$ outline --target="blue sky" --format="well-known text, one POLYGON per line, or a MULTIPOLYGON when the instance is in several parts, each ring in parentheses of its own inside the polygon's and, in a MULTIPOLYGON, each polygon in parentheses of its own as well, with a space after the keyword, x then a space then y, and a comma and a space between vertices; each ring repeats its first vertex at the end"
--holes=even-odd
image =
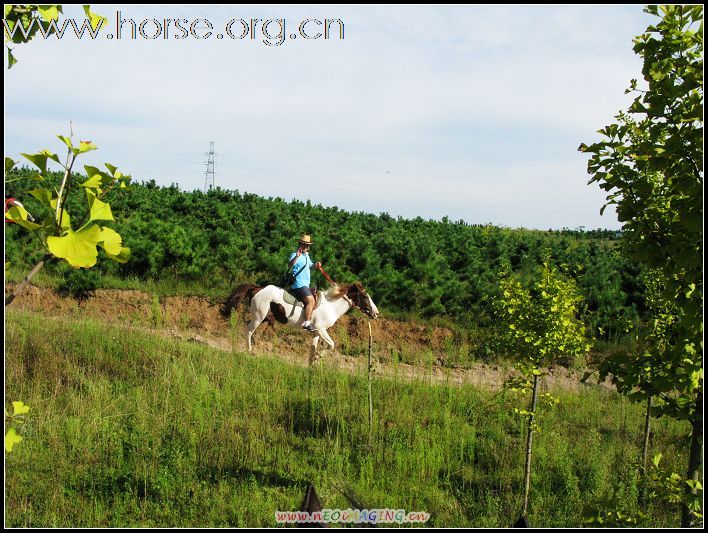
MULTIPOLYGON (((220 187, 263 195, 302 199, 344 209, 409 217, 439 218, 526 228, 620 228, 612 209, 599 216, 606 193, 587 184, 586 157, 576 151, 579 144, 600 138, 596 131, 613 120, 613 116, 631 101, 624 92, 632 78, 641 78, 641 59, 632 52, 632 39, 653 22, 640 6, 367 6, 101 6, 93 9, 110 20, 103 36, 94 41, 66 35, 63 39, 37 39, 14 50, 19 63, 5 73, 5 154, 14 157, 43 148, 61 151, 56 134, 67 134, 72 120, 75 135, 99 145, 81 164, 112 163, 139 180, 153 179, 162 184, 178 183, 182 189, 203 188, 208 144, 214 140, 217 153, 216 182, 220 187), (286 36, 294 35, 300 22, 307 19, 342 19, 345 39, 286 39, 282 46, 266 46, 259 31, 254 40, 204 39, 109 40, 105 34, 114 30, 117 9, 124 19, 208 19, 218 32, 230 19, 285 19, 286 36)), ((83 18, 83 12, 71 6, 64 15, 83 18)))

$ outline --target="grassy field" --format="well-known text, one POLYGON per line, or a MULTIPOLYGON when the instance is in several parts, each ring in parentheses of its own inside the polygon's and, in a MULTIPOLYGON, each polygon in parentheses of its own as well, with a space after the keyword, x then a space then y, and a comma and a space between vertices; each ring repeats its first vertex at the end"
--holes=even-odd
MULTIPOLYGON (((519 399, 474 389, 379 378, 373 384, 375 428, 368 447, 367 376, 352 376, 323 366, 308 370, 276 359, 214 350, 198 344, 174 341, 95 321, 57 320, 10 310, 6 320, 6 403, 20 399, 32 408, 18 430, 24 439, 6 458, 6 527, 226 526, 274 526, 274 511, 297 509, 307 481, 314 483, 326 508, 351 508, 338 489, 348 485, 368 508, 390 508, 429 512, 431 526, 510 527, 520 510, 523 460, 523 421, 512 412, 519 399)), ((541 417, 542 432, 536 435, 529 518, 534 527, 581 526, 584 507, 617 493, 629 511, 638 507, 636 464, 640 451, 643 409, 612 393, 592 388, 576 395, 558 393, 561 403, 541 417)), ((663 453, 665 465, 683 472, 686 426, 667 420, 657 420, 651 450, 663 453)), ((678 526, 679 512, 673 507, 646 508, 657 526, 678 526)))

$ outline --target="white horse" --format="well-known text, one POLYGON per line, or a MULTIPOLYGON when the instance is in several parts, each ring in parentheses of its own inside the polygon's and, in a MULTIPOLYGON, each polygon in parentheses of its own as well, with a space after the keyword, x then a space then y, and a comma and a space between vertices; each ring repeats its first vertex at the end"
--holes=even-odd
MULTIPOLYGON (((246 328, 248 351, 252 351, 254 340, 253 336, 256 329, 266 319, 271 325, 274 320, 292 327, 301 327, 304 320, 304 306, 283 289, 273 285, 261 288, 251 285, 241 285, 234 290, 222 309, 222 314, 227 317, 232 307, 236 307, 245 296, 250 298, 251 319, 246 328)), ((317 348, 320 338, 324 340, 329 350, 333 349, 334 343, 327 331, 336 321, 353 307, 374 319, 378 318, 379 314, 377 307, 360 283, 356 282, 351 284, 334 285, 327 291, 320 291, 310 320, 316 331, 311 342, 310 363, 317 359, 317 348)))

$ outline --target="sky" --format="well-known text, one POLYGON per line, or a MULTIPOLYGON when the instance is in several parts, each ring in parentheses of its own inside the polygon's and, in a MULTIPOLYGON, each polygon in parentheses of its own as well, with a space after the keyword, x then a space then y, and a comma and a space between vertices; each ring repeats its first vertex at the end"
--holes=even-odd
MULTIPOLYGON (((96 39, 78 38, 69 29, 62 38, 36 39, 13 50, 19 62, 4 73, 4 151, 12 159, 46 148, 61 154, 63 146, 55 135, 68 135, 70 121, 76 139, 92 141, 100 148, 81 157, 79 165, 112 163, 136 180, 178 185, 183 190, 204 189, 207 154, 214 141, 216 154, 215 183, 222 188, 289 200, 297 199, 348 210, 412 217, 535 229, 621 228, 612 208, 599 215, 607 193, 588 183, 587 157, 576 150, 580 144, 600 140, 599 130, 632 101, 624 92, 633 78, 641 79, 641 59, 632 50, 632 40, 654 22, 639 6, 200 6, 93 5, 93 10, 109 20, 96 39), (341 20, 331 25, 328 40, 323 36, 325 20, 341 20), (132 20, 144 33, 130 40, 132 20), (124 20, 120 39, 116 38, 117 16, 124 20), (224 32, 229 21, 234 39, 224 32), (194 33, 182 38, 193 24, 194 33)), ((85 16, 78 6, 66 7, 64 14, 80 23, 85 16)))

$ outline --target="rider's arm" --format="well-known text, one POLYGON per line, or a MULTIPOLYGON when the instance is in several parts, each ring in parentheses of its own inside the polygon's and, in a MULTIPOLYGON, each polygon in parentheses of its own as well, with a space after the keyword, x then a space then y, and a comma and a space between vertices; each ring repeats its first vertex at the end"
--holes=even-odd
POLYGON ((296 263, 302 253, 300 249, 298 249, 298 251, 293 255, 292 259, 291 259, 288 264, 290 269, 296 263))

